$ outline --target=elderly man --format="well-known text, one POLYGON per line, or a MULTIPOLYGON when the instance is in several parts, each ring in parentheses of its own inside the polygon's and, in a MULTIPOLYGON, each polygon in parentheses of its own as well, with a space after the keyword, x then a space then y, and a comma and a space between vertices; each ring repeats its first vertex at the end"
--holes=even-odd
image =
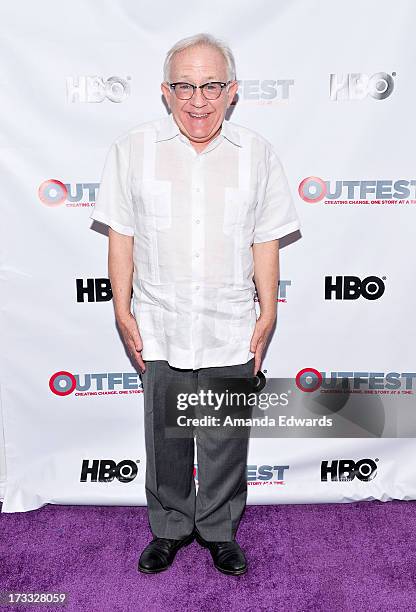
POLYGON ((246 471, 248 436, 231 436, 195 426, 198 468, 198 491, 194 479, 194 437, 169 437, 165 436, 166 390, 170 384, 184 382, 196 391, 208 375, 245 378, 254 376, 260 368, 263 350, 276 319, 279 238, 298 229, 300 225, 281 162, 269 142, 258 133, 224 119, 238 89, 233 54, 227 45, 207 33, 180 40, 166 55, 161 91, 172 114, 137 126, 115 139, 107 155, 96 204, 91 218, 109 225, 109 272, 117 324, 133 360, 140 369, 143 384, 146 455, 146 499, 153 538, 140 556, 138 570, 150 574, 169 568, 178 550, 195 538, 210 551, 216 569, 234 576, 245 572, 248 564, 235 536, 246 503, 247 491, 246 471), (254 302, 256 288, 261 312, 257 319, 254 302), (133 287, 133 315, 130 307, 133 287))

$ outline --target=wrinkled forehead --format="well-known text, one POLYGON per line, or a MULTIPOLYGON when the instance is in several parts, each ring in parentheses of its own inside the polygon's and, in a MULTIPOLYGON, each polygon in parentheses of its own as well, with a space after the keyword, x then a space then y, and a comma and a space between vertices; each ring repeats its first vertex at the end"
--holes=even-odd
POLYGON ((171 62, 171 76, 172 80, 184 80, 201 79, 205 81, 216 80, 226 80, 227 76, 227 64, 221 52, 217 49, 210 47, 197 46, 182 50, 174 55, 171 62))

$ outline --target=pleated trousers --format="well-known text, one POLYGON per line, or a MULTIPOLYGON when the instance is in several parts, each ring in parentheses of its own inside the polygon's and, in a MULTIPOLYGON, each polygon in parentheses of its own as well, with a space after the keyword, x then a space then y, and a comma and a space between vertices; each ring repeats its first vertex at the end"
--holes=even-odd
MULTIPOLYGON (((247 494, 247 475, 246 471, 249 436, 249 428, 243 428, 236 437, 232 435, 232 428, 195 426, 191 435, 184 437, 166 437, 167 390, 173 386, 196 392, 207 387, 209 377, 251 378, 253 374, 254 357, 246 363, 236 365, 194 369, 182 369, 173 367, 165 360, 146 361, 146 369, 140 376, 143 384, 146 463, 145 485, 149 522, 154 536, 167 538, 180 539, 190 534, 195 528, 206 541, 229 541, 234 539, 246 504, 247 494), (194 436, 196 441, 198 472, 198 491, 195 486, 194 471, 194 436)), ((203 415, 203 408, 199 407, 197 416, 203 415)))

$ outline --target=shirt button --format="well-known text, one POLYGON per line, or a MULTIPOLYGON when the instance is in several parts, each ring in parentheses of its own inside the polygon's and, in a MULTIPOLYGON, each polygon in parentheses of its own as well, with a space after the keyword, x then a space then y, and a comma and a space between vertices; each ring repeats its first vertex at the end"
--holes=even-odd
POLYGON ((199 290, 200 286, 196 286, 195 289, 198 290, 199 290))
POLYGON ((196 188, 196 191, 199 192, 200 192, 200 188, 196 188))
POLYGON ((196 223, 199 224, 200 223, 200 219, 196 219, 196 223))
POLYGON ((199 257, 199 253, 197 253, 199 252, 195 253, 195 257, 199 257))

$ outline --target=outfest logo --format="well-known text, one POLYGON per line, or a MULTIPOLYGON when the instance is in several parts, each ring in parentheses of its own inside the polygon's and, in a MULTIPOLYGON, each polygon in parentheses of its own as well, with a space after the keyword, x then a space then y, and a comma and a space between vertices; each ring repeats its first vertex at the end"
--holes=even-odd
MULTIPOLYGON (((246 467, 247 485, 254 486, 262 485, 267 486, 284 485, 286 484, 287 472, 290 469, 290 465, 259 465, 255 464, 253 465, 247 465, 246 467)), ((196 485, 198 485, 198 465, 196 462, 193 469, 193 475, 196 485)))
POLYGON ((328 373, 324 371, 319 371, 314 368, 304 368, 297 373, 295 379, 297 387, 304 392, 310 393, 319 390, 324 391, 333 391, 338 392, 344 388, 346 392, 352 389, 356 392, 369 393, 400 394, 413 394, 414 384, 416 377, 416 372, 405 372, 349 371, 332 371, 328 373))
POLYGON ((298 193, 301 199, 309 204, 323 203, 329 205, 341 204, 356 205, 369 204, 375 205, 379 204, 384 205, 416 204, 416 179, 403 179, 391 180, 387 179, 365 180, 358 179, 350 180, 325 180, 316 176, 308 176, 301 181, 298 187, 298 193))
POLYGON ((49 387, 52 393, 62 397, 71 395, 80 396, 119 395, 135 394, 143 392, 143 387, 139 375, 135 372, 116 372, 94 373, 74 374, 68 371, 63 370, 54 373, 49 380, 49 387))
POLYGON ((69 183, 66 184, 59 180, 55 179, 47 179, 41 183, 38 189, 38 196, 43 205, 50 207, 56 207, 64 205, 71 208, 88 207, 95 205, 97 189, 99 188, 99 183, 77 183, 73 184, 69 183))

